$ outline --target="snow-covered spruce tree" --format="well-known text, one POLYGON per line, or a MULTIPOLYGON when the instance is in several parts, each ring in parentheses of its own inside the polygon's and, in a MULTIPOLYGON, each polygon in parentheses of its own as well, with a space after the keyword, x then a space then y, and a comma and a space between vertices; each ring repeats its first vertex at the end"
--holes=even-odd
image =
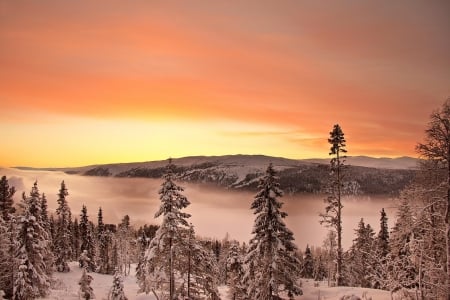
POLYGON ((241 299, 245 299, 246 295, 245 287, 242 283, 242 279, 244 275, 244 258, 242 254, 238 242, 233 242, 230 247, 228 252, 227 259, 228 281, 230 297, 232 300, 241 299))
POLYGON ((380 229, 378 234, 375 238, 375 249, 372 250, 374 257, 375 263, 370 266, 370 271, 368 275, 367 273, 370 283, 370 287, 378 289, 387 289, 388 265, 388 255, 390 251, 389 241, 389 237, 388 220, 384 207, 380 213, 380 229))
POLYGON ((81 253, 81 243, 80 236, 78 218, 75 218, 71 226, 71 234, 72 238, 71 242, 72 250, 72 260, 76 260, 80 257, 81 253))
POLYGON ((98 272, 102 274, 111 274, 114 269, 110 265, 110 249, 112 246, 112 238, 110 232, 105 228, 105 224, 103 222, 103 214, 102 209, 100 206, 98 213, 97 235, 98 245, 98 254, 97 259, 98 272))
POLYGON ((0 290, 4 290, 6 298, 11 298, 13 291, 13 276, 12 276, 14 269, 13 265, 14 257, 14 244, 15 240, 14 235, 16 231, 14 217, 15 209, 13 205, 14 203, 13 197, 15 193, 15 187, 10 187, 6 176, 2 176, 0 180, 0 217, 2 225, 0 242, 2 250, 0 256, 2 258, 0 264, 0 290))
POLYGON ((415 222, 410 201, 413 199, 411 191, 405 189, 400 196, 400 204, 397 211, 397 218, 390 237, 390 252, 388 255, 388 273, 387 288, 391 290, 402 288, 415 288, 418 284, 418 271, 412 259, 412 252, 411 243, 417 233, 415 226, 415 222))
POLYGON ((122 219, 120 225, 119 223, 118 229, 116 234, 117 238, 118 254, 118 267, 121 274, 125 275, 129 275, 131 268, 131 253, 132 249, 131 244, 133 236, 133 231, 130 225, 130 217, 126 214, 122 219))
POLYGON ((278 179, 271 163, 267 169, 264 177, 260 180, 259 189, 251 206, 256 216, 252 233, 253 236, 249 244, 249 249, 245 259, 245 263, 247 267, 244 279, 248 286, 247 294, 250 299, 268 300, 280 297, 285 291, 290 299, 294 299, 294 295, 301 295, 302 291, 298 284, 298 280, 300 272, 300 263, 295 254, 297 248, 293 242, 294 239, 293 234, 286 226, 283 219, 287 216, 287 213, 281 211, 283 203, 277 199, 283 194, 279 186, 278 179))
POLYGON ((128 300, 128 299, 125 295, 123 288, 124 288, 123 284, 123 280, 121 274, 117 269, 116 271, 113 278, 113 286, 112 286, 108 295, 108 300, 128 300))
POLYGON ((200 299, 218 299, 218 293, 217 285, 218 279, 218 267, 216 258, 213 252, 202 244, 195 236, 195 232, 192 224, 189 229, 182 229, 183 239, 182 237, 183 244, 178 255, 186 259, 177 261, 177 265, 181 272, 182 276, 182 283, 177 289, 177 295, 193 300, 200 299))
POLYGON ((148 249, 145 254, 146 274, 145 278, 138 281, 141 292, 147 292, 160 293, 160 299, 173 299, 175 292, 175 277, 181 277, 180 271, 177 265, 177 258, 182 260, 178 255, 183 245, 183 236, 181 233, 182 229, 187 229, 189 225, 186 219, 190 217, 190 215, 181 211, 191 203, 182 193, 183 189, 174 182, 174 166, 170 159, 164 177, 164 181, 159 192, 161 203, 159 210, 155 213, 155 218, 162 216, 163 220, 154 237, 151 241, 148 249))
POLYGON ((348 262, 346 264, 346 268, 347 273, 344 279, 349 286, 372 287, 371 281, 370 279, 373 266, 378 263, 375 257, 375 234, 370 224, 365 224, 362 218, 358 224, 358 228, 355 230, 356 236, 350 249, 349 250, 348 262))
POLYGON ((323 242, 323 248, 326 254, 325 259, 326 266, 327 270, 327 274, 328 286, 333 286, 335 282, 334 277, 336 266, 335 260, 337 251, 336 250, 337 247, 336 234, 333 230, 329 230, 327 236, 323 242))
POLYGON ((5 221, 1 215, 0 216, 0 275, 0 291, 5 291, 5 293, 12 293, 12 289, 11 282, 13 266, 10 251, 10 244, 11 246, 10 235, 11 233, 9 232, 10 228, 9 224, 5 221))
POLYGON ((80 267, 86 267, 87 271, 96 271, 95 262, 95 256, 94 254, 95 248, 92 230, 91 225, 89 221, 87 213, 87 209, 85 205, 82 205, 82 211, 80 217, 79 229, 80 233, 81 241, 81 255, 85 256, 85 260, 80 260, 80 267))
POLYGON ((9 183, 5 175, 0 180, 0 213, 5 221, 9 221, 11 217, 11 215, 15 212, 13 197, 15 193, 15 188, 9 186, 9 183))
POLYGON ((80 278, 79 283, 80 287, 79 291, 79 295, 80 299, 88 300, 92 299, 96 299, 94 294, 93 289, 90 285, 93 279, 92 275, 87 274, 87 271, 85 267, 83 267, 82 277, 80 278))
POLYGON ((385 258, 386 256, 389 252, 389 238, 388 219, 385 211, 383 207, 380 213, 380 230, 377 237, 377 249, 381 258, 385 258))
POLYGON ((56 222, 56 237, 54 241, 54 251, 56 259, 55 263, 57 272, 69 272, 70 270, 68 263, 72 257, 72 248, 71 241, 72 235, 70 231, 70 218, 71 214, 69 206, 66 198, 68 195, 68 191, 64 182, 62 181, 57 200, 58 206, 56 210, 57 219, 56 222))
POLYGON ((320 255, 316 255, 314 258, 314 264, 313 277, 315 281, 321 281, 325 278, 327 277, 327 269, 325 264, 324 255, 323 253, 320 253, 320 255))
POLYGON ((15 270, 14 292, 13 299, 17 300, 22 299, 32 299, 40 297, 45 297, 48 293, 50 285, 50 278, 51 270, 49 270, 45 258, 52 256, 49 250, 48 239, 48 232, 43 228, 41 220, 41 202, 37 182, 35 182, 29 197, 23 196, 23 201, 22 205, 24 210, 22 215, 18 217, 18 227, 16 251, 17 270, 15 270))
POLYGON ((307 245, 303 256, 301 272, 301 276, 304 278, 313 278, 314 268, 314 262, 310 247, 307 245))
POLYGON ((137 239, 138 249, 138 262, 136 268, 136 277, 138 282, 144 281, 145 279, 145 252, 149 246, 150 240, 147 236, 147 235, 144 229, 140 230, 140 234, 137 239))
POLYGON ((440 109, 432 113, 430 117, 430 121, 425 132, 425 142, 418 144, 416 149, 423 158, 431 162, 435 165, 436 169, 443 168, 445 171, 441 179, 441 183, 446 189, 444 196, 440 200, 444 203, 445 209, 444 214, 446 250, 446 268, 447 276, 445 285, 446 293, 446 298, 450 300, 450 98, 445 101, 440 109))
POLYGON ((342 275, 342 257, 343 253, 342 242, 342 210, 343 206, 341 201, 343 182, 343 174, 345 158, 346 158, 345 153, 347 153, 346 146, 346 142, 343 131, 337 123, 330 133, 330 137, 327 142, 331 145, 329 155, 334 155, 330 162, 331 176, 328 192, 328 196, 325 200, 326 205, 325 213, 321 214, 322 219, 321 224, 325 224, 335 230, 337 235, 336 274, 336 285, 338 286, 342 285, 343 280, 342 275))

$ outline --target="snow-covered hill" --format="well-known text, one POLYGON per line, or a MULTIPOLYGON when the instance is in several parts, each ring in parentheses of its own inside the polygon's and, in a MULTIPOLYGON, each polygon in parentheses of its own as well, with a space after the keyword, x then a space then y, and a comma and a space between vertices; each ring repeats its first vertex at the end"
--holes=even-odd
MULTIPOLYGON (((238 189, 255 189, 259 178, 271 162, 279 173, 281 187, 288 193, 319 193, 323 192, 328 179, 329 171, 328 164, 330 159, 297 160, 259 155, 228 155, 226 156, 198 156, 173 159, 176 169, 176 175, 179 180, 197 183, 208 183, 227 188, 238 189)), ((418 162, 414 159, 405 157, 395 159, 360 157, 349 157, 346 162, 349 166, 347 180, 350 186, 356 188, 356 192, 364 194, 395 194, 410 182, 414 174, 413 166, 418 162)), ((138 177, 151 178, 159 178, 164 174, 167 160, 146 162, 96 165, 77 168, 45 169, 63 171, 70 174, 78 174, 90 176, 138 177)))

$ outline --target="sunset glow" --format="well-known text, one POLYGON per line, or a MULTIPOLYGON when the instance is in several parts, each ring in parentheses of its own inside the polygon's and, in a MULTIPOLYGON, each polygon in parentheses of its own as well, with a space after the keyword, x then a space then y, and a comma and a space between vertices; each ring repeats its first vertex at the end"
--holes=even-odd
POLYGON ((2 142, 0 149, 0 166, 27 166, 42 167, 77 166, 101 163, 145 161, 195 155, 261 154, 294 158, 328 157, 327 137, 334 123, 339 123, 346 133, 349 155, 392 156, 415 155, 414 147, 422 138, 429 114, 450 96, 450 4, 444 0, 430 3, 412 1, 360 3, 352 1, 318 4, 314 1, 246 1, 242 3, 225 1, 73 1, 0 1, 0 123, 2 142))

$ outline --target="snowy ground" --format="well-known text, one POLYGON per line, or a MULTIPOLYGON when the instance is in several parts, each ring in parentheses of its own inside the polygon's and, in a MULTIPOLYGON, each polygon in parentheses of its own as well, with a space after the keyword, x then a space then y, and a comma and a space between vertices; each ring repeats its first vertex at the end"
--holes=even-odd
MULTIPOLYGON (((367 292, 367 300, 370 296, 374 300, 386 300, 390 299, 390 293, 386 291, 348 287, 335 287, 331 288, 327 287, 325 282, 320 283, 319 287, 314 287, 314 281, 310 280, 303 280, 303 291, 304 295, 296 298, 302 300, 331 300, 338 299, 344 295, 355 295, 361 297, 364 292, 367 292)), ((51 294, 44 300, 72 300, 79 299, 78 294, 79 287, 78 282, 81 277, 81 270, 76 262, 70 263, 71 271, 68 273, 55 273, 54 276, 57 280, 57 285, 51 290, 51 294)), ((113 281, 111 275, 105 275, 94 273, 89 273, 94 279, 91 285, 98 300, 108 299, 108 293, 113 281)), ((131 275, 124 278, 124 291, 129 300, 156 300, 153 295, 137 294, 138 288, 134 272, 131 275)), ((222 300, 229 300, 228 294, 228 290, 226 286, 222 286, 218 289, 222 300)))

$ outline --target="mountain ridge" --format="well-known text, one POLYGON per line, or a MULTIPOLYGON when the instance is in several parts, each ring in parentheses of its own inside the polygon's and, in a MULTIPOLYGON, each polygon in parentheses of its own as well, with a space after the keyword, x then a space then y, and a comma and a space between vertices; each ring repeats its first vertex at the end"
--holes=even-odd
MULTIPOLYGON (((172 159, 175 166, 175 175, 178 180, 195 183, 207 183, 230 189, 244 189, 257 190, 259 179, 264 173, 270 162, 278 172, 281 188, 288 193, 324 193, 330 178, 329 159, 298 160, 260 155, 226 155, 224 156, 195 156, 172 159)), ((346 172, 346 178, 344 184, 344 190, 350 194, 396 194, 413 179, 415 171, 413 167, 419 162, 413 158, 406 157, 395 159, 358 156, 346 158, 348 166, 346 172)), ((61 171, 71 174, 76 174, 88 176, 110 176, 131 178, 135 177, 152 178, 161 178, 165 171, 167 160, 136 163, 103 164, 74 168, 40 168, 34 170, 61 171)))

